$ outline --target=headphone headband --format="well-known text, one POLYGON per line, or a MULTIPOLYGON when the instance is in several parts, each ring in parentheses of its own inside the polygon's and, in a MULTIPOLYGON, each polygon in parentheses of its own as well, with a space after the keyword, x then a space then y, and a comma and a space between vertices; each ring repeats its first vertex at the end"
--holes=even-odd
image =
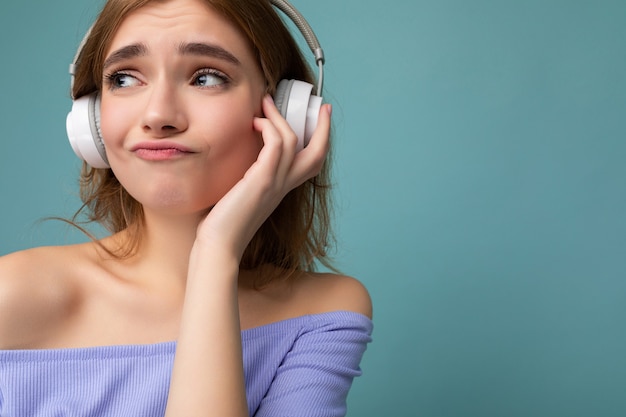
POLYGON ((318 74, 317 95, 321 97, 323 88, 323 66, 325 62, 325 58, 324 53, 316 36, 309 24, 299 11, 293 7, 290 3, 285 0, 270 0, 270 3, 281 11, 290 18, 302 34, 315 58, 315 61, 318 66, 318 74))

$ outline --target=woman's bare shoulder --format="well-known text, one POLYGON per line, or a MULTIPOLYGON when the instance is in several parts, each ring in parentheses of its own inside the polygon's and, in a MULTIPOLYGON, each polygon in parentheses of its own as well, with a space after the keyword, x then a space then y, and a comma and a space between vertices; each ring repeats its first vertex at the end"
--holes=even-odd
POLYGON ((368 292, 364 285, 356 279, 348 276, 328 273, 296 272, 285 279, 276 279, 269 284, 259 289, 240 289, 240 297, 239 301, 241 325, 243 329, 256 327, 292 318, 336 311, 349 311, 359 313, 372 318, 372 303, 368 292))
POLYGON ((82 249, 79 244, 74 246, 40 247, 17 252, 0 257, 0 349, 22 348, 37 344, 39 340, 55 330, 55 326, 71 308, 76 299, 77 291, 69 278, 82 249))
POLYGON ((371 298, 367 289, 360 281, 355 278, 350 276, 331 273, 312 273, 303 273, 296 281, 295 288, 299 298, 302 303, 306 304, 310 314, 322 313, 333 311, 348 311, 360 313, 372 319, 372 303, 371 298))

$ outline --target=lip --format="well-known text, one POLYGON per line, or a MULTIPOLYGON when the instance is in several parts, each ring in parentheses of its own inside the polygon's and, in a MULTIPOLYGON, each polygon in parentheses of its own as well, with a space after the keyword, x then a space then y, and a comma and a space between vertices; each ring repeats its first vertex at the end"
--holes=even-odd
POLYGON ((165 141, 158 141, 152 142, 142 142, 135 145, 130 149, 135 155, 142 159, 150 161, 163 161, 175 159, 183 157, 187 155, 195 153, 193 150, 177 142, 165 141))
POLYGON ((134 152, 141 149, 158 151, 159 150, 176 150, 180 152, 189 153, 194 153, 191 149, 177 142, 167 141, 158 141, 142 142, 135 145, 131 148, 131 151, 134 152))

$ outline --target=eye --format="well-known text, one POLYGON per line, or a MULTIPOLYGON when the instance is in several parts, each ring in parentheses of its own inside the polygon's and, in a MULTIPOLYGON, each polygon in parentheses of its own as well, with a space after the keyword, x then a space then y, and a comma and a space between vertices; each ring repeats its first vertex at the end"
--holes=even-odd
POLYGON ((229 83, 229 78, 222 72, 215 69, 209 68, 205 68, 197 71, 194 75, 192 79, 192 85, 205 88, 212 88, 222 86, 229 83))
POLYGON ((112 90, 122 88, 126 88, 135 86, 139 84, 139 80, 133 76, 129 74, 122 72, 115 72, 104 77, 108 87, 112 90))

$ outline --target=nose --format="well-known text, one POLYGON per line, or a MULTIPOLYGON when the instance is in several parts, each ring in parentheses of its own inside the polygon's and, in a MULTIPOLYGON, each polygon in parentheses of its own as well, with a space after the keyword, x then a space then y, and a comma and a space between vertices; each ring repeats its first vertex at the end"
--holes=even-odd
POLYGON ((187 119, 182 105, 175 87, 161 84, 155 86, 148 92, 148 97, 145 109, 143 114, 142 125, 144 132, 148 133, 156 137, 166 137, 187 130, 187 119))

